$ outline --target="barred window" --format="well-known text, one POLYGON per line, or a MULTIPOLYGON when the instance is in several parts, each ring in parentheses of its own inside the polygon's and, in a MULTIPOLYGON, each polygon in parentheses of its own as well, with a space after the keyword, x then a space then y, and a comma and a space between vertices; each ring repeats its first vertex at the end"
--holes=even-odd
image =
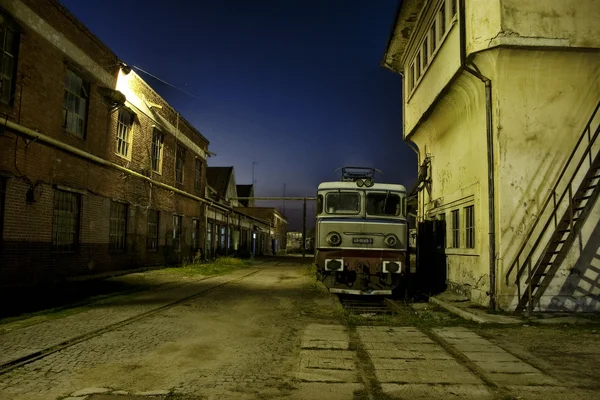
POLYGON ((113 251, 125 251, 126 247, 126 235, 127 213, 127 204, 112 201, 110 209, 109 244, 109 249, 113 251))
POLYGON ((16 64, 15 57, 17 52, 18 40, 18 34, 4 24, 0 24, 0 102, 7 104, 12 104, 14 92, 14 82, 16 75, 16 64))
POLYGON ((195 161, 195 172, 194 183, 194 187, 196 191, 200 191, 201 187, 202 166, 202 161, 200 158, 196 158, 195 161))
POLYGON ((177 145, 176 156, 176 182, 179 184, 183 184, 183 179, 185 156, 185 149, 181 146, 177 145))
POLYGON ((85 129, 87 113, 87 105, 89 97, 89 83, 86 82, 79 76, 71 70, 67 70, 65 78, 65 88, 63 102, 63 127, 69 132, 83 138, 85 134, 85 129))
POLYGON ((180 215, 173 215, 173 247, 175 251, 180 251, 181 249, 182 227, 182 223, 183 217, 180 215))
POLYGON ((52 242, 54 250, 58 252, 72 252, 76 250, 79 242, 80 226, 80 195, 64 191, 56 190, 54 194, 53 221, 53 235, 52 242))
POLYGON ((208 223, 207 226, 207 237, 206 235, 207 249, 209 250, 213 248, 213 223, 208 223))
POLYGON ((116 144, 116 150, 118 154, 124 157, 129 158, 130 154, 131 136, 131 129, 133 121, 133 114, 125 110, 121 109, 119 112, 117 125, 116 144))
POLYGON ((460 217, 459 210, 453 210, 452 213, 452 247, 455 248, 459 248, 460 246, 460 217))
POLYGON ((151 251, 156 251, 158 248, 159 226, 159 211, 155 210, 148 210, 147 237, 147 249, 151 251))
POLYGON ((151 156, 152 160, 151 159, 152 165, 152 170, 156 172, 161 173, 164 136, 158 129, 154 129, 153 133, 152 146, 151 156))
POLYGON ((196 250, 200 248, 200 221, 197 219, 193 219, 192 234, 192 246, 193 250, 196 250))
POLYGON ((466 242, 466 248, 475 248, 475 242, 474 219, 474 206, 465 207, 465 212, 466 242))

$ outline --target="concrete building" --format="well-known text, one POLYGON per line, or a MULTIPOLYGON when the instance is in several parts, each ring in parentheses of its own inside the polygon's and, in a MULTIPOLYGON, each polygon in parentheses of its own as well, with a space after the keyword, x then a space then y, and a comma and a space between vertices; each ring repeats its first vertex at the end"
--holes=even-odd
POLYGON ((205 174, 208 141, 133 71, 120 62, 116 55, 55 0, 0 0, 0 30, 3 40, 0 111, 4 119, 0 133, 0 286, 26 286, 84 276, 95 276, 143 266, 177 263, 196 254, 203 247, 205 227, 204 208, 205 174))
POLYGON ((436 219, 446 219, 447 281, 449 288, 467 295, 477 303, 507 310, 600 310, 600 258, 597 254, 600 245, 597 166, 600 87, 600 0, 404 0, 400 6, 382 65, 403 76, 403 139, 416 146, 419 159, 418 223, 436 219))

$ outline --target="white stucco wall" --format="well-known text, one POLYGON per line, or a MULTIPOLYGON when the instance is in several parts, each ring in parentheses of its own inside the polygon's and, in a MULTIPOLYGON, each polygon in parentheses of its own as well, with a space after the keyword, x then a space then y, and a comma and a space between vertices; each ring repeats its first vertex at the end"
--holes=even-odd
MULTIPOLYGON (((412 95, 407 92, 406 81, 404 86, 406 103, 405 110, 405 117, 404 134, 407 135, 412 131, 422 115, 430 107, 434 100, 447 84, 458 70, 460 66, 460 38, 458 24, 455 22, 439 50, 419 84, 416 88, 412 95)), ((404 68, 408 71, 408 65, 404 68)))
POLYGON ((421 161, 428 154, 431 158, 431 167, 432 187, 431 200, 426 190, 420 192, 419 205, 426 204, 418 209, 420 216, 437 216, 441 213, 446 214, 447 232, 447 250, 448 282, 464 285, 474 300, 486 305, 488 299, 486 293, 489 287, 488 241, 487 196, 487 179, 485 107, 484 85, 477 79, 464 73, 454 84, 438 104, 428 119, 413 135, 413 139, 421 151, 421 161), (465 249, 464 216, 464 206, 473 205, 475 212, 475 249, 465 249), (459 209, 463 229, 460 240, 461 248, 451 248, 451 210, 459 209))
MULTIPOLYGON (((498 49, 498 66, 494 82, 499 150, 498 185, 499 246, 501 258, 498 275, 504 276, 542 207, 600 98, 600 53, 521 50, 498 49)), ((505 286, 502 278, 499 289, 509 297, 515 293, 516 285, 505 286)), ((539 228, 546 222, 549 212, 542 216, 539 228)), ((566 187, 561 184, 558 189, 559 195, 566 187)), ((540 236, 540 229, 535 229, 534 237, 540 236)), ((579 151, 575 158, 576 162, 582 157, 579 151)), ((574 172, 570 168, 566 175, 570 177, 574 172)), ((566 209, 566 201, 561 209, 566 209)))

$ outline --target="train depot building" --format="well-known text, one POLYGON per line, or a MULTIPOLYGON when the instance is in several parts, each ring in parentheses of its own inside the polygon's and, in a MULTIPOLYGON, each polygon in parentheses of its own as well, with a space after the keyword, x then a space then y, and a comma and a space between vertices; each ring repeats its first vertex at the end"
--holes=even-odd
POLYGON ((287 224, 273 225, 267 215, 253 216, 253 209, 228 200, 228 196, 237 197, 234 177, 225 182, 227 194, 206 184, 209 140, 176 111, 139 75, 124 63, 56 0, 0 0, 0 30, 3 48, 0 81, 0 112, 3 120, 0 129, 0 287, 29 286, 79 277, 106 275, 142 267, 180 263, 246 249, 245 255, 266 253, 285 231, 287 224))
POLYGON ((403 76, 403 133, 405 141, 418 152, 419 175, 417 216, 425 237, 418 237, 421 247, 441 234, 434 227, 444 227, 446 278, 448 289, 459 292, 479 304, 505 310, 600 311, 600 210, 597 203, 600 174, 598 130, 600 125, 600 25, 600 0, 404 0, 399 9, 383 61, 384 67, 403 76))

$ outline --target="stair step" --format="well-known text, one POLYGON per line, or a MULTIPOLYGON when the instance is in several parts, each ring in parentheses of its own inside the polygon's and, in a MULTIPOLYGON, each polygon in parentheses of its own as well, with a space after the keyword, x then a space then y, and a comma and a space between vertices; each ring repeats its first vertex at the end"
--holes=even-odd
POLYGON ((557 240, 559 241, 554 241, 551 243, 562 244, 566 242, 566 240, 557 240))
POLYGON ((594 180, 600 178, 600 175, 595 175, 595 176, 587 178, 584 180, 589 181, 594 180))
POLYGON ((579 202, 585 200, 589 199, 593 196, 588 195, 588 196, 575 197, 574 200, 575 201, 579 202))
POLYGON ((583 191, 585 191, 596 188, 599 185, 590 185, 592 186, 588 186, 581 189, 583 191))
POLYGON ((580 207, 576 207, 572 209, 575 211, 580 211, 586 208, 584 207, 586 206, 582 206, 580 207))

